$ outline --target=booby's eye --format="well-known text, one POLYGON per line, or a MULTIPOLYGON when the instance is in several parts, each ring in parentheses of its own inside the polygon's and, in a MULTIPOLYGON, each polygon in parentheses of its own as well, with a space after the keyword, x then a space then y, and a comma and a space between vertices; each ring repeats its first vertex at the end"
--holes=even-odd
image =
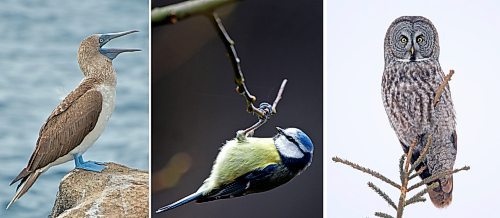
POLYGON ((420 36, 417 36, 416 40, 418 43, 422 43, 424 40, 423 35, 418 35, 420 36))
POLYGON ((400 38, 401 43, 406 44, 407 44, 408 40, 409 39, 405 36, 401 36, 401 40, 400 38))
POLYGON ((99 41, 101 43, 105 42, 104 41, 104 39, 100 38, 99 41))

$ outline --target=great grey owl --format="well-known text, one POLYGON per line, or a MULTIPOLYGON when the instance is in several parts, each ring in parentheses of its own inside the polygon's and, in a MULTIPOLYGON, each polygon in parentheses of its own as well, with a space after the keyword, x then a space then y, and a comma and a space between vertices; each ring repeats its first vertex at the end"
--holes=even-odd
MULTIPOLYGON (((385 36, 384 51, 385 65, 382 82, 382 96, 385 109, 392 127, 397 135, 405 153, 409 151, 409 147, 415 140, 416 144, 412 157, 412 163, 416 161, 424 147, 430 134, 432 138, 432 143, 424 160, 416 169, 425 168, 420 177, 424 179, 434 174, 454 169, 453 168, 457 152, 457 141, 455 115, 449 86, 446 86, 438 104, 434 107, 433 102, 437 89, 444 80, 444 74, 439 63, 439 46, 438 33, 430 20, 420 16, 405 16, 397 18, 390 26, 385 36)), ((439 186, 428 193, 434 205, 440 208, 448 206, 452 202, 453 176, 449 175, 444 178, 439 179, 439 186)))

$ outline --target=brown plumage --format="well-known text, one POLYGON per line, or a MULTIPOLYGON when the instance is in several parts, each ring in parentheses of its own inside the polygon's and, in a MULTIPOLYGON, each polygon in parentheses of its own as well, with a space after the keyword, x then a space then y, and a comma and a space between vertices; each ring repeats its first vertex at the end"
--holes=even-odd
MULTIPOLYGON (((432 23, 427 18, 416 16, 405 16, 397 19, 388 28, 385 40, 385 65, 382 82, 382 98, 390 123, 397 135, 405 153, 407 153, 412 142, 416 140, 417 144, 412 155, 412 163, 419 157, 429 135, 432 135, 432 143, 424 160, 416 169, 426 168, 420 176, 423 180, 434 174, 452 170, 455 161, 457 150, 457 137, 455 129, 455 114, 449 86, 446 86, 438 104, 434 107, 433 100, 437 90, 444 80, 444 76, 439 63, 439 43, 438 34, 432 23)), ((437 188, 427 191, 434 205, 440 208, 448 206, 452 202, 453 178, 451 175, 437 180, 440 184, 437 188)))
POLYGON ((27 165, 11 183, 11 185, 20 180, 16 193, 7 208, 27 192, 41 174, 52 166, 66 162, 73 159, 78 160, 78 167, 98 172, 104 168, 98 164, 83 161, 81 156, 97 139, 101 135, 114 108, 116 75, 111 62, 118 54, 124 52, 139 51, 135 49, 106 49, 101 47, 112 39, 138 31, 126 31, 126 32, 103 34, 95 34, 88 37, 81 42, 77 55, 79 66, 85 77, 76 89, 71 92, 53 111, 45 123, 41 127, 35 149, 27 165))
POLYGON ((39 176, 49 164, 53 163, 58 159, 66 155, 83 141, 84 137, 93 130, 95 126, 102 107, 102 97, 100 93, 93 88, 95 81, 94 79, 85 79, 78 88, 71 92, 58 106, 51 114, 40 130, 35 149, 28 164, 11 183, 12 184, 20 180, 19 189, 11 202, 14 202, 27 192, 39 176))

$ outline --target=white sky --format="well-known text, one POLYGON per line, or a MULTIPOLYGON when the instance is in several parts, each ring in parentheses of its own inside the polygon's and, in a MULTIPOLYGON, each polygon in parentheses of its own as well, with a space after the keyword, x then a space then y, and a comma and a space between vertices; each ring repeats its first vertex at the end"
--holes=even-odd
POLYGON ((410 206, 405 210, 405 217, 492 217, 500 205, 498 198, 500 191, 497 156, 500 152, 500 143, 495 138, 498 134, 500 92, 497 88, 500 82, 500 71, 494 66, 500 63, 500 1, 433 1, 429 0, 411 1, 372 1, 324 0, 324 33, 325 141, 324 163, 325 175, 325 217, 375 217, 373 212, 380 211, 395 215, 395 211, 380 197, 367 186, 366 182, 371 181, 383 189, 397 202, 399 191, 372 177, 344 165, 333 163, 330 157, 339 156, 372 168, 394 180, 399 182, 398 163, 402 150, 390 125, 382 104, 380 87, 384 63, 383 54, 383 41, 387 28, 395 18, 405 15, 418 15, 427 17, 433 22, 439 33, 441 49, 440 56, 441 66, 446 74, 449 69, 455 69, 455 74, 450 82, 451 89, 457 115, 458 153, 455 168, 470 165, 472 170, 458 173, 454 177, 453 203, 446 209, 436 209, 430 201, 410 206))

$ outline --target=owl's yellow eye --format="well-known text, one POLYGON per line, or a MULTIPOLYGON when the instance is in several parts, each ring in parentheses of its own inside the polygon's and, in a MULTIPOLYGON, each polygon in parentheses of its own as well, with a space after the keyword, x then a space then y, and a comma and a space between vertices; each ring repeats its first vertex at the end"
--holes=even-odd
POLYGON ((402 36, 400 40, 403 44, 406 44, 408 42, 408 38, 406 36, 402 36))
POLYGON ((421 35, 417 37, 416 40, 418 43, 422 43, 424 40, 423 36, 421 35))

